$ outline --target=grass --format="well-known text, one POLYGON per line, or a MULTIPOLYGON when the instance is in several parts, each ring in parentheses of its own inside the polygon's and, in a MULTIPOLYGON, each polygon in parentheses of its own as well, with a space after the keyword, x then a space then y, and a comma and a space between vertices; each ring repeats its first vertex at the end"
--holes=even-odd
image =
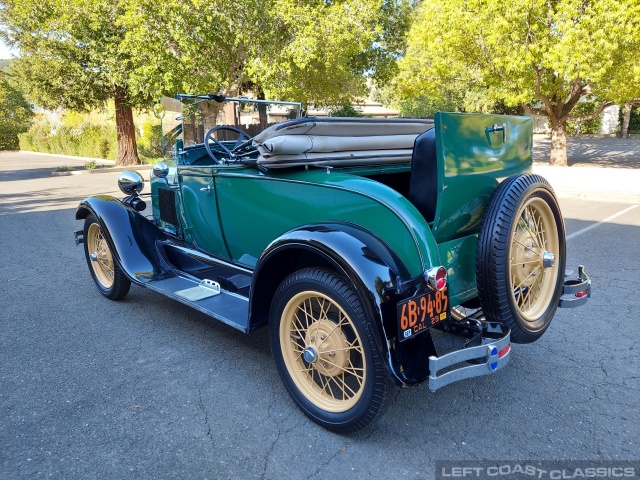
POLYGON ((97 164, 95 160, 89 160, 84 162, 84 168, 87 170, 93 170, 97 168, 97 164))

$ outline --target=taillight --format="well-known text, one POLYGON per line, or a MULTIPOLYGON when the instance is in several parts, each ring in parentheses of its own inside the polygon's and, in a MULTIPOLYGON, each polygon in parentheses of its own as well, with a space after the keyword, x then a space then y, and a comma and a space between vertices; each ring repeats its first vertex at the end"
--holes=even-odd
POLYGON ((588 293, 588 291, 586 289, 575 294, 576 297, 581 298, 587 295, 588 293))
POLYGON ((437 291, 441 291, 444 290, 447 284, 447 274, 446 269, 442 266, 434 267, 426 272, 427 281, 430 287, 437 291))

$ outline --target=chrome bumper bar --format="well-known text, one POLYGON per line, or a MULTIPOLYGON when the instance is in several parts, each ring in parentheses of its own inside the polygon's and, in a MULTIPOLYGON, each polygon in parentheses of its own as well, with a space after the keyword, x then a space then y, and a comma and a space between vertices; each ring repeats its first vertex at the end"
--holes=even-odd
POLYGON ((439 357, 429 356, 429 389, 433 392, 445 386, 457 381, 469 378, 490 374, 504 367, 510 361, 510 328, 502 324, 488 322, 483 330, 483 338, 496 338, 492 342, 451 352, 439 357), (473 365, 463 365, 443 373, 438 373, 459 363, 473 361, 473 365))
POLYGON ((584 270, 584 266, 580 264, 578 271, 578 278, 576 279, 567 280, 564 282, 562 296, 559 302, 559 308, 573 308, 581 306, 587 302, 591 295, 591 280, 584 270))

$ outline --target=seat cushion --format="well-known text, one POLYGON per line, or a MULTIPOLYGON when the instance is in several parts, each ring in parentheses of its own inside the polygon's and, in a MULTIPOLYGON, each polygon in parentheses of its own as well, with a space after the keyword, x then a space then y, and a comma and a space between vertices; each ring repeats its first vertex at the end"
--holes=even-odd
POLYGON ((411 163, 411 174, 409 191, 408 196, 409 201, 413 204, 428 222, 434 221, 437 201, 437 186, 438 177, 435 128, 432 128, 417 137, 414 145, 411 163))

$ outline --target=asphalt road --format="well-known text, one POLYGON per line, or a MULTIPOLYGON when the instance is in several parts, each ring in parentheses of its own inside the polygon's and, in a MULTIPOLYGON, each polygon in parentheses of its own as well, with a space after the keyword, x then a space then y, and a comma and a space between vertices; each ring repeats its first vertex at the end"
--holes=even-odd
POLYGON ((426 386, 400 391, 386 414, 372 428, 353 436, 334 435, 309 422, 289 398, 272 363, 266 330, 247 336, 164 297, 135 286, 125 300, 113 303, 100 296, 90 277, 81 247, 74 246, 72 233, 81 226, 73 219, 77 201, 90 194, 115 192, 117 173, 51 178, 48 174, 61 160, 21 154, 0 154, 0 479, 67 478, 71 479, 186 478, 191 479, 432 478, 437 459, 554 460, 558 459, 627 460, 640 458, 640 377, 638 312, 640 308, 640 206, 561 199, 568 235, 568 265, 586 264, 594 285, 589 307, 559 311, 547 333, 534 345, 514 345, 511 364, 494 375, 460 382, 431 394, 426 386))

